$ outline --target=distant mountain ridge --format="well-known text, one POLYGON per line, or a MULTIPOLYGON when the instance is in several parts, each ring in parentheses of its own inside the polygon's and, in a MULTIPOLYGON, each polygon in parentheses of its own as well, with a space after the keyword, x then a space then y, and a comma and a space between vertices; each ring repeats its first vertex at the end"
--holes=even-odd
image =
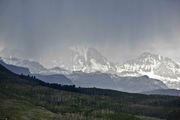
POLYGON ((143 94, 152 95, 162 95, 175 96, 180 96, 180 90, 170 89, 158 89, 156 90, 143 92, 143 94))
POLYGON ((5 58, 3 57, 1 58, 5 63, 17 66, 20 66, 25 67, 29 69, 31 73, 40 73, 42 71, 46 71, 46 67, 45 69, 40 63, 30 60, 25 60, 13 57, 5 58))
POLYGON ((168 87, 161 81, 154 79, 149 78, 148 76, 134 77, 121 77, 116 75, 105 73, 101 73, 99 72, 91 73, 75 72, 72 74, 67 75, 68 78, 72 80, 72 81, 76 86, 83 87, 94 87, 106 89, 110 89, 127 92, 134 93, 139 93, 145 91, 149 91, 159 89, 168 89, 168 87))
POLYGON ((25 60, 13 57, 9 57, 9 58, 2 57, 1 60, 7 64, 8 64, 21 67, 28 68, 32 75, 33 74, 41 74, 45 75, 58 74, 68 74, 70 71, 64 69, 59 67, 51 68, 50 69, 46 68, 38 62, 30 60, 25 60))
POLYGON ((63 85, 73 85, 72 81, 69 79, 64 75, 60 74, 56 74, 56 73, 60 73, 58 72, 62 70, 59 68, 55 68, 49 69, 49 70, 45 68, 40 64, 37 62, 25 60, 23 60, 15 58, 11 58, 7 59, 3 58, 4 59, 0 59, 0 65, 2 65, 12 72, 17 74, 19 75, 23 74, 24 75, 32 75, 45 82, 52 83, 57 83, 63 85), (34 70, 34 72, 40 73, 38 74, 33 74, 32 70, 34 70), (21 65, 24 66, 26 67, 21 67, 21 65), (29 70, 30 67, 31 73, 29 70), (52 70, 56 70, 57 71, 52 71, 52 70), (42 70, 44 71, 39 71, 42 70), (7 64, 8 63, 10 64, 7 64), (15 65, 12 65, 13 64, 15 65), (16 66, 17 65, 19 66, 16 66))

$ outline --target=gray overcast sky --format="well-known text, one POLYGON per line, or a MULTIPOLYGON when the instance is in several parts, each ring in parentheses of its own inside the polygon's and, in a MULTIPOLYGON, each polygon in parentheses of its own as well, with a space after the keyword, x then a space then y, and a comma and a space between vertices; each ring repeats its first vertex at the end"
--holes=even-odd
POLYGON ((120 62, 133 57, 143 52, 148 51, 168 56, 180 61, 180 1, 178 0, 0 0, 0 49, 6 48, 10 49, 14 49, 22 51, 22 56, 29 57, 39 60, 40 59, 48 59, 46 60, 55 59, 51 56, 58 56, 62 57, 66 54, 65 49, 76 45, 95 47, 111 60, 111 61, 120 62))

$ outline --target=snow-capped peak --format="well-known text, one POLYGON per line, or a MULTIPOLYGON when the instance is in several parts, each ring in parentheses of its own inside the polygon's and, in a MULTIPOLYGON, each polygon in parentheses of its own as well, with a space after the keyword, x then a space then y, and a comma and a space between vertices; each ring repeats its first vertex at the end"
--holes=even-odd
POLYGON ((130 75, 136 76, 147 75, 152 78, 159 79, 163 81, 168 84, 169 84, 169 87, 173 88, 178 86, 178 88, 180 88, 180 84, 179 86, 180 80, 180 65, 176 62, 170 59, 171 58, 163 57, 163 56, 150 53, 147 52, 140 55, 140 56, 135 59, 126 62, 122 65, 120 65, 118 69, 120 69, 119 75, 128 76, 132 76, 130 75), (179 82, 178 84, 176 83, 179 82))

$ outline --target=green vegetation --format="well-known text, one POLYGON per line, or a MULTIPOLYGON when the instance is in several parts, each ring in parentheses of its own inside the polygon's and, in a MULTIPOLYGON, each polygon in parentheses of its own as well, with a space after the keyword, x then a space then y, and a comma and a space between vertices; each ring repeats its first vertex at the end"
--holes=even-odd
POLYGON ((106 90, 93 88, 75 88, 75 86, 63 86, 55 84, 48 84, 36 79, 35 77, 25 76, 21 75, 19 76, 9 71, 0 65, 0 120, 73 120, 136 120, 159 120, 163 119, 168 120, 180 120, 180 97, 158 96, 150 96, 138 94, 132 94, 110 90, 106 90))

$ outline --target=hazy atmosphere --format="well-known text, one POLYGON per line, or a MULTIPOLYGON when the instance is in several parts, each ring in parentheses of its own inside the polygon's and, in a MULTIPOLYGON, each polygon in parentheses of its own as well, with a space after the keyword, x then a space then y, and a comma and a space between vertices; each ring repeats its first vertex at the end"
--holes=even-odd
POLYGON ((180 19, 180 0, 0 0, 0 120, 180 120, 180 19))
POLYGON ((138 55, 143 52, 148 51, 170 57, 180 62, 180 57, 178 53, 180 52, 180 10, 180 0, 50 0, 0 0, 0 50, 7 49, 11 51, 16 51, 21 57, 34 59, 40 61, 48 61, 63 57, 68 49, 74 46, 92 47, 97 49, 110 60, 114 62, 123 62, 123 61, 138 55))

